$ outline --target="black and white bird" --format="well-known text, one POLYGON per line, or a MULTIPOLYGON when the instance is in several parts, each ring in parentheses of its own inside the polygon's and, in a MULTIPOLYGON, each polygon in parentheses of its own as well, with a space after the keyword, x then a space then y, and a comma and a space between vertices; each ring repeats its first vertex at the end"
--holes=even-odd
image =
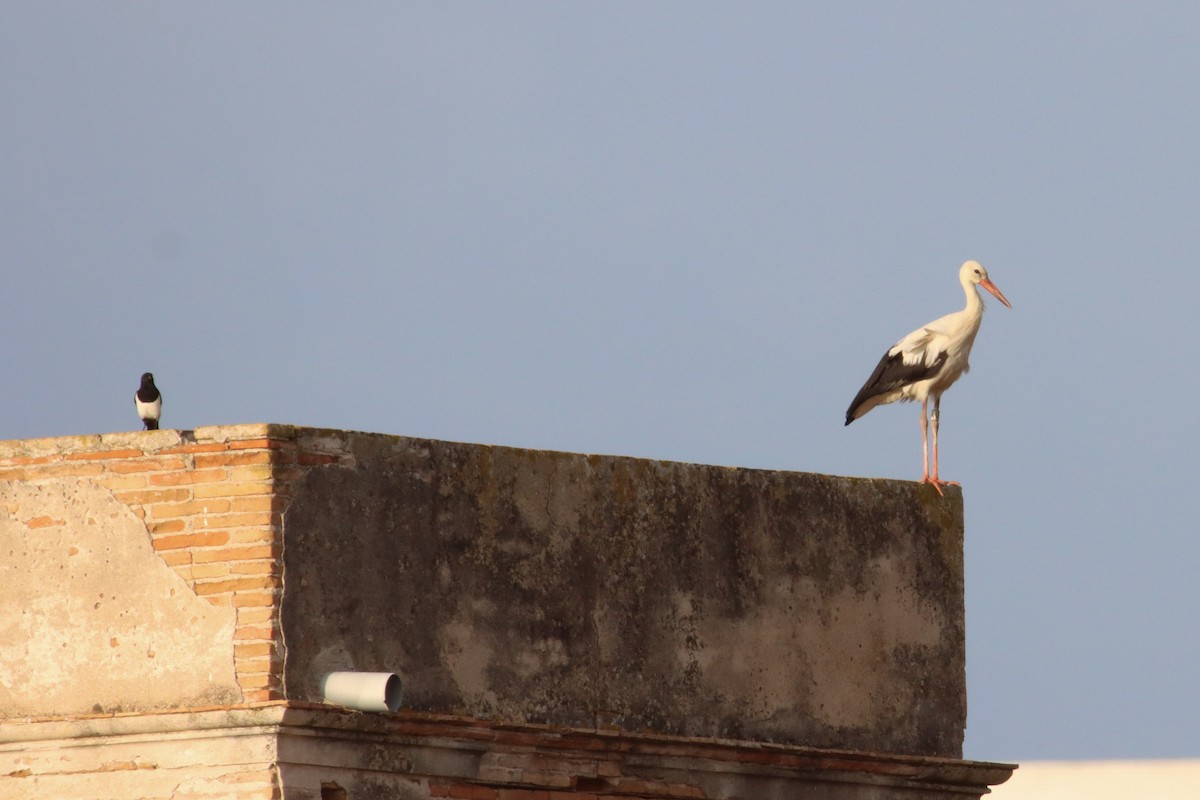
POLYGON ((154 383, 154 375, 148 372, 142 375, 139 389, 135 393, 135 406, 139 417, 143 423, 145 430, 157 430, 159 426, 159 420, 161 416, 162 398, 161 393, 154 383))
POLYGON ((938 473, 938 434, 941 396, 958 378, 969 370, 969 355, 984 313, 984 304, 976 287, 981 286, 1011 310, 1011 304, 989 278, 987 271, 979 262, 970 259, 960 267, 959 279, 966 296, 966 305, 963 310, 944 316, 917 329, 900 340, 887 351, 846 411, 846 425, 863 416, 876 406, 897 401, 921 401, 921 425, 923 444, 923 471, 921 482, 932 484, 940 494, 943 486, 958 484, 941 480, 938 473), (932 428, 932 470, 930 466, 928 428, 932 428), (928 401, 931 396, 933 400, 932 414, 928 414, 928 401))

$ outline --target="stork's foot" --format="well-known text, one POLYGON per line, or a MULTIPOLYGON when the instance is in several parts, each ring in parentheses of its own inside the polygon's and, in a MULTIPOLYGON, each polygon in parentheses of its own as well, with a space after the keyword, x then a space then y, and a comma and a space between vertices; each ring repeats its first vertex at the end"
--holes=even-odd
POLYGON ((926 474, 922 478, 920 482, 924 484, 929 484, 933 486, 940 495, 944 496, 942 489, 942 487, 949 486, 960 486, 960 482, 950 481, 945 481, 941 480, 935 476, 930 476, 926 474))

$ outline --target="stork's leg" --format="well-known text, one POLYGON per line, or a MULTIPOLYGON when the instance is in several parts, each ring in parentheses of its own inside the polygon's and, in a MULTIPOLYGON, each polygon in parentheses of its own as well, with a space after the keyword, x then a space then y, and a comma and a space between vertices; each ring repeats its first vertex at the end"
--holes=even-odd
POLYGON ((927 413, 928 397, 922 401, 921 414, 921 422, 923 457, 923 472, 921 482, 929 482, 929 458, 928 435, 928 424, 927 413))
POLYGON ((927 475, 922 481, 930 483, 942 494, 942 487, 949 485, 960 485, 956 482, 939 480, 938 467, 939 456, 938 439, 940 412, 940 396, 934 396, 934 408, 930 420, 932 428, 932 447, 933 451, 932 470, 932 475, 927 475))

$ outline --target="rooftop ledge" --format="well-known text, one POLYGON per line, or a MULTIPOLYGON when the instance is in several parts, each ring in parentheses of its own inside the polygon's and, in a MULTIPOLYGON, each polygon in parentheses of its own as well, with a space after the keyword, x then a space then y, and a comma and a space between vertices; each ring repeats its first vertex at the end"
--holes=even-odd
MULTIPOLYGON (((239 423, 227 425, 200 426, 194 429, 163 429, 152 431, 126 431, 6 440, 0 440, 0 461, 30 457, 107 452, 127 449, 154 452, 198 445, 235 445, 239 442, 271 440, 281 443, 303 443, 310 448, 335 450, 351 439, 356 438, 399 444, 408 441, 435 441, 447 444, 466 444, 403 435, 298 425, 287 423, 239 423)), ((488 444, 470 444, 470 446, 525 452, 626 459, 633 461, 687 464, 691 462, 602 454, 580 454, 570 451, 528 449, 510 445, 488 444)), ((934 490, 915 481, 891 478, 874 478, 780 471, 795 474, 820 474, 824 477, 853 482, 896 484, 921 491, 931 498, 938 497, 934 490)), ((702 465, 714 469, 760 471, 759 467, 702 465)), ((961 495, 961 488, 953 484, 943 490, 951 495, 961 495)))
POLYGON ((621 796, 654 785, 647 797, 782 797, 804 787, 827 787, 831 797, 857 797, 828 788, 870 787, 870 797, 976 797, 988 787, 1006 781, 1016 765, 709 738, 673 736, 598 728, 583 729, 403 711, 392 714, 356 712, 324 705, 290 701, 253 704, 0 722, 0 788, 8 781, 20 786, 37 777, 88 767, 94 753, 103 751, 105 762, 139 770, 178 770, 192 760, 206 741, 237 741, 245 753, 266 755, 285 775, 323 769, 332 772, 400 764, 406 781, 428 784, 460 782, 478 786, 520 785, 526 788, 565 791, 584 783, 593 791, 621 796), (361 746, 360 761, 330 765, 330 746, 343 750, 349 745, 361 746), (516 777, 513 765, 535 765, 538 770, 518 769, 516 777))
MULTIPOLYGON (((351 435, 387 436, 383 434, 370 434, 333 429, 325 429, 276 423, 244 423, 228 425, 203 426, 192 429, 163 429, 152 431, 130 431, 10 440, 0 440, 0 459, 26 455, 33 456, 77 452, 94 452, 127 449, 154 451, 190 444, 217 444, 264 439, 294 440, 299 436, 318 437, 325 435, 336 438, 351 435)), ((399 439, 404 437, 391 436, 387 438, 399 439)))

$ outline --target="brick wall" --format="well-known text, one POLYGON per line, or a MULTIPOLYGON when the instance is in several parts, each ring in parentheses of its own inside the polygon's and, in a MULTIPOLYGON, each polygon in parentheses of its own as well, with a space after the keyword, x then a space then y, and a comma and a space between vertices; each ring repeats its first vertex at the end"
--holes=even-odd
POLYGON ((282 662, 278 600, 281 590, 281 518, 293 486, 310 465, 337 462, 338 454, 303 452, 284 426, 246 425, 202 428, 189 432, 165 431, 0 442, 0 499, 8 498, 0 508, 36 536, 39 529, 68 525, 68 519, 35 509, 23 510, 4 489, 18 483, 35 486, 77 479, 109 491, 114 500, 128 507, 143 523, 154 552, 199 596, 213 606, 231 608, 236 615, 234 638, 235 672, 243 703, 282 698, 282 662))

